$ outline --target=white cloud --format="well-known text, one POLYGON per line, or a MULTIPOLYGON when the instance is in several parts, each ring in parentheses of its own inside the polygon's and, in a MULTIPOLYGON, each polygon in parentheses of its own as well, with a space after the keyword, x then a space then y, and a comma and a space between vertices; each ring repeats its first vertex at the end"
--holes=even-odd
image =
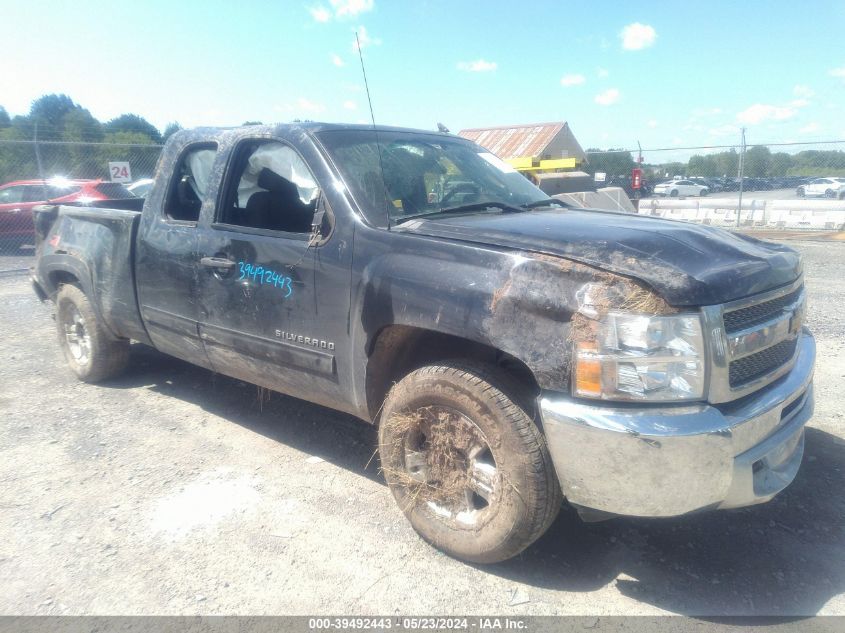
POLYGON ((355 101, 351 100, 346 100, 343 104, 343 108, 349 110, 353 110, 357 109, 357 105, 355 101))
POLYGON ((322 6, 318 6, 309 9, 310 14, 315 21, 322 23, 328 22, 332 16, 331 12, 326 8, 322 6))
POLYGON ((800 108, 805 107, 810 104, 810 101, 802 98, 803 99, 796 99, 790 102, 789 106, 796 108, 800 108))
POLYGON ((659 124, 657 120, 652 119, 647 122, 647 127, 653 129, 657 128, 659 124))
POLYGON ((838 68, 834 68, 829 71, 829 75, 839 78, 845 78, 845 67, 840 67, 838 68))
POLYGON ((598 68, 597 71, 597 76, 600 78, 605 78, 609 76, 609 71, 606 69, 602 68, 598 68))
POLYGON ((812 122, 799 129, 799 133, 806 134, 818 131, 820 128, 819 124, 815 122, 812 122))
POLYGON ((332 54, 331 59, 332 62, 334 66, 338 67, 342 67, 346 64, 345 63, 342 58, 338 55, 336 54, 332 54))
POLYGON ((620 34, 623 48, 627 50, 640 50, 652 46, 656 39, 657 35, 655 29, 649 25, 645 25, 637 22, 628 25, 623 28, 620 34))
POLYGON ((755 104, 736 114, 736 119, 741 123, 752 125, 758 124, 768 120, 779 121, 789 119, 796 115, 797 111, 797 107, 792 105, 786 106, 778 106, 767 104, 755 104))
POLYGON ((368 12, 372 10, 374 6, 374 0, 329 0, 335 11, 335 16, 339 18, 356 16, 361 13, 368 12))
POLYGON ((620 94, 619 89, 611 88, 595 96, 594 100, 598 105, 608 106, 614 103, 618 100, 620 94))
POLYGON ((333 18, 337 19, 352 18, 359 14, 371 11, 374 6, 374 0, 329 0, 332 9, 330 9, 322 5, 315 6, 308 9, 313 19, 318 22, 325 23, 329 21, 333 18))
POLYGON ((718 137, 735 136, 739 134, 739 130, 737 126, 733 124, 726 124, 709 129, 708 134, 714 137, 718 137))
POLYGON ((359 43, 362 50, 372 45, 379 45, 383 42, 378 38, 372 38, 364 26, 359 26, 357 30, 357 41, 353 39, 352 46, 353 52, 357 52, 359 43))
POLYGON ((478 60, 467 62, 459 62, 456 67, 460 70, 470 72, 486 72, 495 71, 497 68, 497 63, 487 61, 483 59, 478 59, 478 60))
POLYGON ((802 84, 796 84, 793 89, 793 95, 798 97, 807 98, 813 97, 815 93, 810 87, 802 84))
POLYGON ((560 81, 561 85, 567 87, 584 84, 586 80, 585 75, 577 74, 567 74, 562 77, 560 81))
POLYGON ((299 98, 297 101, 297 108, 302 111, 308 113, 320 113, 325 111, 326 109, 325 105, 321 103, 312 101, 308 99, 304 98, 299 98))

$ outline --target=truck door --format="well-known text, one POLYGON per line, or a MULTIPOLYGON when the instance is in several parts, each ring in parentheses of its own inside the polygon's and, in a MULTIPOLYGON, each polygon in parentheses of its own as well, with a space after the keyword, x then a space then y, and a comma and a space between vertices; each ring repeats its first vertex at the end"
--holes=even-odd
POLYGON ((336 353, 346 346, 348 306, 349 249, 333 249, 330 255, 325 245, 311 245, 312 229, 315 213, 324 214, 326 201, 311 170, 297 151, 284 142, 265 138, 242 140, 232 151, 215 215, 204 229, 200 243, 199 298, 201 309, 200 335, 215 371, 272 389, 332 406, 340 394, 336 353), (326 276, 332 274, 346 286, 346 293, 327 301, 320 286, 332 291, 333 282, 325 283, 326 276))
POLYGON ((139 234, 135 268, 137 277, 138 297, 141 313, 149 335, 156 348, 163 352, 205 367, 211 367, 199 338, 198 326, 199 312, 195 298, 197 291, 197 274, 198 222, 201 206, 207 202, 210 172, 217 150, 216 143, 192 143, 173 150, 179 155, 167 184, 157 182, 145 204, 139 234))

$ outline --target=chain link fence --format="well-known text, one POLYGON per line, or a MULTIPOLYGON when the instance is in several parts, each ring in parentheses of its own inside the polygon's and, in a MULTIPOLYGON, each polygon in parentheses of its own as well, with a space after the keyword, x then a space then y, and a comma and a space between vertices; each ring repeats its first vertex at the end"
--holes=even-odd
POLYGON ((33 264, 34 244, 33 207, 48 201, 67 203, 130 197, 143 191, 133 184, 152 177, 161 149, 161 145, 15 141, 0 140, 0 274, 27 270, 33 264))
POLYGON ((604 151, 588 150, 586 170, 595 176, 597 186, 622 187, 635 202, 639 213, 730 228, 778 230, 845 231, 845 141, 821 141, 806 143, 795 142, 759 145, 729 145, 604 151), (632 171, 641 168, 642 186, 638 189, 632 188, 632 171))
MULTIPOLYGON (((726 227, 805 230, 845 230, 845 140, 828 142, 674 147, 666 148, 587 150, 588 162, 580 167, 595 177, 597 186, 620 186, 637 205, 639 213, 726 227), (643 188, 633 190, 631 180, 633 168, 642 168, 643 188)), ((29 269, 34 255, 33 207, 46 201, 74 202, 130 196, 133 190, 143 196, 143 181, 153 176, 161 145, 131 144, 14 141, 0 140, 0 275, 29 269)))

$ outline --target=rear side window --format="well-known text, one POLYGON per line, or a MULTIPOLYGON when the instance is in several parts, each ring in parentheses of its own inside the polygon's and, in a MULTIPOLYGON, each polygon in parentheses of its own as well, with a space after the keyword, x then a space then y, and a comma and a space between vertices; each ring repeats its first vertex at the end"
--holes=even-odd
POLYGON ((69 185, 70 186, 47 186, 47 196, 49 200, 60 198, 81 192, 81 187, 69 185))
POLYGON ((208 144, 190 146, 182 155, 176 167, 169 186, 164 208, 165 215, 172 220, 190 222, 198 222, 202 204, 206 198, 208 191, 210 175, 218 146, 214 143, 208 144))
POLYGON ((108 199, 114 200, 119 199, 134 198, 133 194, 126 189, 122 184, 105 182, 96 185, 95 188, 98 192, 102 193, 108 199))

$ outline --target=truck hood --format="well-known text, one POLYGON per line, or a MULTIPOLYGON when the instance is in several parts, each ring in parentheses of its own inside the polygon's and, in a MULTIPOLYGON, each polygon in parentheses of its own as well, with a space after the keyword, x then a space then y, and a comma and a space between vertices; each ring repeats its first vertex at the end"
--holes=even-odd
POLYGON ((393 230, 484 245, 553 255, 640 280, 648 285, 673 306, 698 306, 724 303, 783 286, 797 279, 803 270, 800 256, 791 248, 711 227, 645 216, 595 210, 554 208, 511 214, 481 214, 414 219, 396 226, 393 230))

